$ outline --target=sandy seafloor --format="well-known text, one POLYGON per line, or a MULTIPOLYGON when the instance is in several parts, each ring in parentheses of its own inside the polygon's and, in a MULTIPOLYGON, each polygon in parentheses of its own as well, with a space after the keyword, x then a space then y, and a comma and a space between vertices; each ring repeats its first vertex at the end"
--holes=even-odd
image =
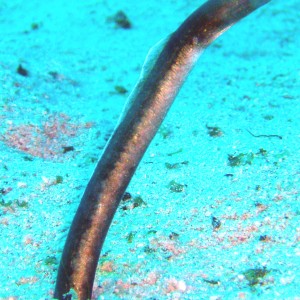
MULTIPOLYGON (((299 2, 274 0, 232 28, 207 49, 188 78, 157 135, 148 149, 127 190, 133 198, 122 202, 107 237, 97 271, 93 299, 300 299, 300 185, 300 84, 300 51, 299 2)), ((183 20, 204 1, 184 0, 118 1, 114 0, 84 1, 1 1, 0 6, 0 124, 0 299, 51 299, 60 257, 68 229, 88 180, 107 140, 116 124, 126 99, 138 78, 144 60, 150 47, 176 29, 183 20), (132 25, 131 29, 118 28, 112 17, 120 10, 127 15, 132 25), (23 77, 16 71, 19 65, 30 73, 23 77)))

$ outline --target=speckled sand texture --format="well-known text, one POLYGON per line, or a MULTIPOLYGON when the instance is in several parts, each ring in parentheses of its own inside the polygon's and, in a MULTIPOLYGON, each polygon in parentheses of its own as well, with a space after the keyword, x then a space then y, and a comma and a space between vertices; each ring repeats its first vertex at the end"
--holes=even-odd
MULTIPOLYGON (((300 300, 300 161, 300 51, 299 0, 273 1, 229 30, 204 53, 181 91, 160 130, 145 155, 127 191, 132 197, 121 203, 103 249, 96 276, 94 294, 96 299, 281 299, 300 300)), ((51 299, 60 257, 69 227, 83 192, 99 156, 117 121, 128 94, 135 84, 149 48, 173 31, 202 1, 142 0, 58 1, 43 2, 39 1, 0 0, 0 223, 0 300, 51 299), (113 16, 119 11, 124 11, 133 26, 129 29, 118 27, 113 16)))

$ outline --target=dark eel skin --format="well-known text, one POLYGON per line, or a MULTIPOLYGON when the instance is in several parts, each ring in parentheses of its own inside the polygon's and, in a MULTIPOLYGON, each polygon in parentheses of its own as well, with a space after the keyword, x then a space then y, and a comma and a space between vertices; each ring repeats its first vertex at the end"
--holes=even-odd
POLYGON ((95 273, 102 246, 116 210, 123 195, 144 153, 157 131, 183 83, 201 52, 226 30, 238 21, 271 0, 209 0, 188 17, 180 27, 173 33, 169 37, 158 52, 155 58, 146 64, 142 75, 132 94, 117 126, 104 151, 86 188, 70 229, 63 252, 58 272, 54 296, 58 299, 71 299, 71 295, 65 295, 72 289, 77 295, 78 299, 82 300, 91 299, 95 273))

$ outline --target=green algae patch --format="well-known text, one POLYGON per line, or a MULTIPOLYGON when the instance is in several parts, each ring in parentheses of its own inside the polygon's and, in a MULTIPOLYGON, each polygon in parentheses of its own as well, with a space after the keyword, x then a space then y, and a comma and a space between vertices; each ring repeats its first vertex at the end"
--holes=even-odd
POLYGON ((248 285, 252 287, 257 285, 258 284, 263 284, 263 280, 264 278, 270 271, 265 268, 255 268, 253 269, 249 269, 244 272, 243 273, 243 274, 248 282, 248 285))
POLYGON ((208 134, 212 137, 219 137, 223 136, 224 133, 223 132, 220 127, 214 126, 210 126, 206 125, 207 130, 208 134))
POLYGON ((184 184, 180 184, 173 180, 168 184, 168 187, 171 192, 175 192, 177 193, 182 192, 184 191, 185 185, 184 184))
POLYGON ((165 126, 161 126, 159 130, 158 131, 159 135, 164 139, 166 139, 170 137, 172 133, 172 130, 165 126))
POLYGON ((147 206, 147 203, 139 196, 138 196, 134 198, 133 201, 133 208, 139 207, 142 206, 147 206))
POLYGON ((246 154, 242 153, 235 155, 228 155, 228 162, 229 166, 234 167, 239 166, 243 166, 248 164, 251 165, 253 161, 255 156, 254 155, 252 152, 246 154))
POLYGON ((170 170, 173 169, 178 169, 183 165, 188 165, 189 163, 188 161, 184 161, 180 163, 170 163, 166 162, 165 165, 166 168, 170 170))
POLYGON ((135 236, 137 232, 135 231, 131 231, 126 237, 126 239, 128 243, 132 243, 135 236))
POLYGON ((56 257, 54 256, 47 256, 45 260, 44 261, 45 265, 50 266, 59 264, 58 263, 58 261, 56 257))

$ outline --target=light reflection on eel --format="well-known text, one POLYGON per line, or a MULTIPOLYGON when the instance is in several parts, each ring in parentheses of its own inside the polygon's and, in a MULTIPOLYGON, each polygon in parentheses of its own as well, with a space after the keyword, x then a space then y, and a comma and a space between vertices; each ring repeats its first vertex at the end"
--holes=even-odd
POLYGON ((209 0, 188 17, 179 28, 164 41, 150 51, 143 68, 139 81, 130 96, 117 126, 104 151, 86 188, 70 229, 63 252, 58 272, 54 296, 59 299, 71 299, 71 295, 66 295, 72 289, 80 300, 90 299, 92 295, 92 290, 97 264, 106 235, 120 201, 145 151, 156 133, 184 81, 203 50, 232 25, 261 6, 271 1, 269 0, 209 0))

